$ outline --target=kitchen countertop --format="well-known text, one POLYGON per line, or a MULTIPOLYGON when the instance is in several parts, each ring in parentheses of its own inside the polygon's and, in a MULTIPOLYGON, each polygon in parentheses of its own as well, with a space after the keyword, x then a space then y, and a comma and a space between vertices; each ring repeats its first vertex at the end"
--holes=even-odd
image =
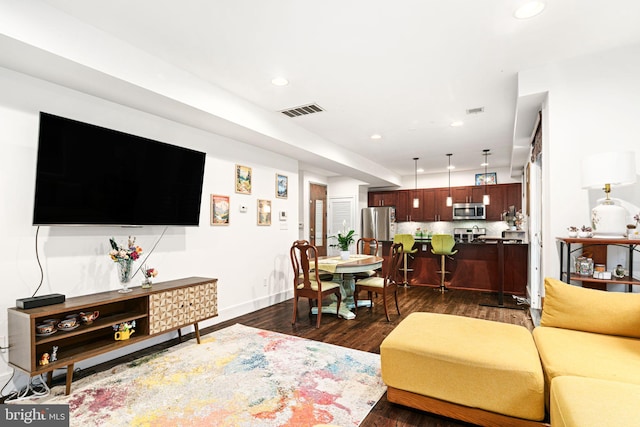
MULTIPOLYGON (((489 245, 497 244, 497 240, 502 240, 504 244, 521 244, 525 245, 529 243, 515 239, 509 238, 496 237, 488 236, 483 238, 479 237, 475 238, 472 242, 462 241, 456 241, 456 245, 482 245, 491 244, 489 245)), ((415 242, 420 244, 432 242, 430 238, 414 238, 415 242)), ((393 243, 393 241, 379 241, 382 243, 393 243)))

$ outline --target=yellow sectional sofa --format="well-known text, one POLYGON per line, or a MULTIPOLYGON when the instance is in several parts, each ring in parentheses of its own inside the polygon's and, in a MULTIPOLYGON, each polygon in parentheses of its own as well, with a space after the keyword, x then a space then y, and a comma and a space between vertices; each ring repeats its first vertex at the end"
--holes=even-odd
POLYGON ((490 426, 519 426, 548 425, 564 427, 575 426, 640 426, 640 294, 599 291, 570 285, 553 278, 546 278, 544 303, 540 325, 531 333, 524 327, 483 320, 433 313, 414 313, 408 316, 386 337, 380 347, 382 378, 388 387, 387 399, 392 402, 476 424, 490 426))
POLYGON ((537 351, 529 329, 521 326, 466 317, 432 313, 411 313, 385 339, 380 347, 382 379, 387 386, 387 400, 438 414, 484 425, 497 425, 520 426, 538 425, 545 417, 544 392, 544 379, 537 351))
POLYGON ((552 425, 625 425, 640 425, 640 342, 640 294, 599 291, 570 285, 553 278, 546 278, 544 303, 540 326, 534 329, 533 335, 541 360, 545 377, 545 389, 547 408, 553 401, 556 409, 550 412, 552 425), (562 421, 571 413, 577 416, 584 411, 584 404, 572 394, 577 384, 584 388, 581 395, 609 403, 612 411, 603 408, 604 424, 598 424, 596 419, 591 416, 592 424, 568 424, 562 421), (633 405, 628 406, 627 415, 635 411, 637 424, 629 424, 614 417, 615 410, 621 399, 635 401, 633 405), (636 393, 622 397, 629 390, 630 384, 636 393), (555 380, 561 378, 563 382, 553 387, 555 380), (605 382, 584 381, 584 379, 597 379, 605 382), (563 377, 579 377, 568 380, 563 377))
POLYGON ((551 386, 550 416, 553 427, 588 427, 621 426, 627 427, 640 426, 640 385, 591 378, 570 376, 560 376, 553 379, 551 386))

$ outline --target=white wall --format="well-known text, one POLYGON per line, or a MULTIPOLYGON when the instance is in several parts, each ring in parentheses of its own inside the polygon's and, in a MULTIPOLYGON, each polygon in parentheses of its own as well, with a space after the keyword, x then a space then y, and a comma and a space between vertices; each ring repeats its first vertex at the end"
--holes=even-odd
MULTIPOLYGON (((631 151, 635 152, 637 169, 640 173, 640 153, 638 149, 640 128, 640 44, 589 56, 577 58, 522 72, 519 76, 519 96, 548 92, 547 102, 543 114, 543 126, 547 126, 543 148, 543 276, 559 277, 559 253, 556 237, 566 235, 568 225, 590 225, 590 211, 605 194, 599 190, 582 190, 580 179, 582 157, 587 154, 610 151, 631 151)), ((613 188, 612 197, 622 199, 629 203, 632 215, 640 211, 640 180, 631 186, 613 188)), ((615 255, 609 259, 608 264, 615 263, 621 255, 612 250, 615 255)), ((609 270, 616 266, 608 265, 609 270)), ((634 269, 640 272, 637 264, 634 269)))
MULTIPOLYGON (((449 176, 446 171, 441 173, 418 173, 417 178, 417 188, 437 188, 448 187, 449 183, 449 176)), ((452 170, 451 175, 451 187, 462 186, 470 186, 475 185, 475 174, 484 173, 484 168, 477 168, 479 169, 460 171, 452 170)), ((487 173, 496 172, 497 178, 497 183, 501 184, 521 182, 511 177, 510 168, 493 168, 489 166, 487 173)), ((404 189, 414 189, 416 186, 416 179, 415 175, 401 176, 401 187, 389 188, 389 190, 404 189)), ((380 188, 383 192, 386 189, 380 188)), ((483 160, 479 158, 479 162, 483 160)))
MULTIPOLYGON (((229 139, 96 98, 18 73, 0 68, 0 193, 2 197, 0 212, 0 270, 2 274, 2 292, 0 296, 0 336, 7 336, 7 308, 14 307, 16 299, 32 296, 41 278, 35 252, 36 227, 32 226, 32 216, 38 134, 39 110, 202 151, 207 152, 200 223, 199 227, 171 227, 146 263, 159 270, 158 282, 184 277, 199 276, 218 278, 218 300, 220 316, 201 325, 206 326, 261 308, 290 297, 290 266, 287 252, 291 242, 297 238, 299 181, 297 161, 229 139), (209 194, 228 194, 231 199, 230 226, 209 226, 209 194), (234 193, 234 167, 236 163, 253 167, 253 188, 251 196, 234 193), (272 200, 272 226, 257 227, 256 205, 259 198, 272 200), (275 172, 289 176, 289 199, 275 198, 275 172), (288 211, 288 220, 284 225, 277 219, 277 212, 288 211), (248 213, 239 213, 239 204, 248 205, 248 213)), ((122 243, 130 233, 137 237, 137 243, 149 251, 163 230, 162 226, 127 229, 112 227, 41 227, 37 244, 44 271, 44 282, 37 294, 62 293, 69 297, 119 289, 115 265, 107 255, 111 235, 122 243)), ((7 352, 0 354, 0 382, 4 384, 10 372, 7 352)), ((126 209, 128 201, 124 190, 121 209, 126 209)), ((138 286, 140 278, 136 277, 132 284, 138 286)), ((17 375, 18 384, 25 379, 17 375)), ((95 359, 79 366, 95 363, 95 359)))

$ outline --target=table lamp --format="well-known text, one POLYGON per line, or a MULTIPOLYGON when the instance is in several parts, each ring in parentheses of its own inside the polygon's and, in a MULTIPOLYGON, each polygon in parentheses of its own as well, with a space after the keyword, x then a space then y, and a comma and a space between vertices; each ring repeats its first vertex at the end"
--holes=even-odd
POLYGON ((612 152, 592 154, 582 159, 582 188, 587 189, 601 189, 605 191, 606 197, 604 201, 592 209, 591 219, 594 237, 607 238, 620 238, 625 236, 628 211, 624 207, 617 205, 610 198, 611 187, 631 184, 636 181, 635 158, 635 152, 612 152))

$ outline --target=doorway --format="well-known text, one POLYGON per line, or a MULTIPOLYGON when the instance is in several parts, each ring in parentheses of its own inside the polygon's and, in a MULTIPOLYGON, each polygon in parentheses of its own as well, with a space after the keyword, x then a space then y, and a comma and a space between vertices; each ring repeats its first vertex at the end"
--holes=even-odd
POLYGON ((310 183, 310 205, 309 214, 310 234, 309 238, 310 244, 316 246, 319 256, 323 256, 327 255, 327 231, 326 227, 327 223, 327 189, 326 185, 316 184, 310 183))

